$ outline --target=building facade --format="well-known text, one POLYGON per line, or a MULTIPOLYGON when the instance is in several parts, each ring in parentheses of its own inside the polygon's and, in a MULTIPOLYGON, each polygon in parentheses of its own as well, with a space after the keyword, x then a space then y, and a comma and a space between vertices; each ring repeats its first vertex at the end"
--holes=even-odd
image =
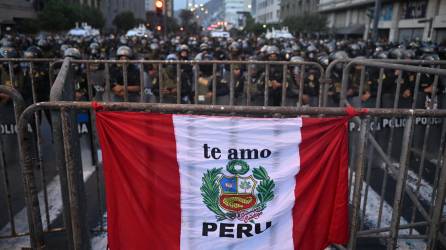
POLYGON ((283 20, 288 17, 295 16, 302 16, 306 14, 317 12, 319 3, 319 0, 281 0, 280 8, 280 12, 281 14, 280 19, 283 20))
POLYGON ((256 22, 263 23, 275 23, 280 21, 280 12, 281 0, 256 0, 255 5, 255 18, 256 22))
POLYGON ((13 25, 17 22, 24 19, 37 18, 36 11, 40 6, 40 4, 38 1, 20 0, 13 0, 15 1, 7 0, 0 0, 0 26, 9 25, 13 25))
POLYGON ((248 1, 244 0, 224 0, 224 20, 230 27, 234 27, 239 28, 237 27, 243 26, 242 25, 239 20, 241 20, 241 13, 246 12, 250 12, 250 10, 248 7, 248 1))
POLYGON ((109 29, 113 27, 112 23, 115 16, 125 11, 129 11, 133 12, 134 16, 141 19, 145 20, 145 0, 100 0, 100 8, 106 20, 105 29, 109 29))
MULTIPOLYGON (((446 0, 419 0, 415 1, 383 1, 378 26, 378 34, 381 39, 393 42, 399 42, 408 41, 417 38, 424 40, 431 40, 439 43, 446 42, 446 0)), ((366 39, 370 34, 374 5, 374 0, 320 0, 318 11, 328 17, 328 25, 335 34, 342 35, 352 35, 361 36, 366 39)))
POLYGON ((155 4, 154 0, 145 0, 145 11, 155 11, 155 4))
POLYGON ((95 8, 99 8, 100 6, 100 2, 102 1, 98 0, 73 0, 73 2, 88 6, 95 8))

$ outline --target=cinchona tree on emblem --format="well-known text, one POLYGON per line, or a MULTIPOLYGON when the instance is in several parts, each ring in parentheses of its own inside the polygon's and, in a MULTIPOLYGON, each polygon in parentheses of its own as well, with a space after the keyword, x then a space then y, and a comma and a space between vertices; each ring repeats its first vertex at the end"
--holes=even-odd
POLYGON ((250 169, 249 165, 245 161, 239 160, 233 160, 228 163, 226 167, 227 174, 222 172, 222 168, 214 168, 206 171, 202 178, 202 186, 200 188, 204 203, 210 211, 216 214, 217 221, 226 220, 233 220, 237 219, 246 223, 250 222, 254 223, 254 220, 258 218, 262 215, 262 211, 267 207, 267 203, 271 201, 274 197, 274 191, 275 183, 269 176, 265 168, 261 166, 252 169, 252 174, 248 173, 250 169))

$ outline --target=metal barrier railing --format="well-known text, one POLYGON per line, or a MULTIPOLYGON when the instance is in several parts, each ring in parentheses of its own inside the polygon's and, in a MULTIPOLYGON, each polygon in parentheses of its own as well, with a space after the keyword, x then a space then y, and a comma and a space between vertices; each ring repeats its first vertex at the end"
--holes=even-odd
MULTIPOLYGON (((413 204, 409 225, 415 223, 416 215, 419 214, 428 222, 430 233, 428 236, 429 243, 432 244, 432 230, 436 227, 430 219, 432 212, 428 213, 418 199, 425 161, 425 157, 427 141, 431 125, 428 123, 425 129, 420 163, 416 176, 417 180, 415 190, 408 189, 406 181, 408 169, 401 167, 403 166, 407 167, 410 157, 410 153, 413 149, 412 140, 414 133, 413 127, 415 122, 411 119, 406 121, 405 128, 402 138, 403 141, 399 164, 400 170, 393 168, 392 156, 393 142, 395 132, 395 128, 391 126, 387 144, 386 154, 378 143, 373 143, 374 148, 370 147, 368 154, 369 163, 367 167, 366 181, 365 197, 362 207, 362 215, 364 216, 367 204, 367 197, 373 161, 373 150, 381 151, 381 156, 384 160, 384 180, 382 184, 381 189, 378 217, 378 222, 380 222, 383 208, 385 192, 387 192, 387 178, 389 174, 396 182, 396 187, 395 198, 393 204, 393 210, 397 209, 401 214, 403 203, 403 197, 405 193, 413 204)), ((416 76, 415 85, 413 91, 413 97, 412 108, 416 107, 421 74, 430 74, 434 75, 431 96, 433 100, 432 108, 437 109, 436 96, 439 76, 446 76, 446 71, 441 69, 394 64, 383 62, 367 60, 352 60, 346 64, 343 70, 342 81, 342 89, 340 95, 340 107, 348 103, 346 94, 349 80, 349 72, 353 65, 361 65, 361 82, 359 87, 358 98, 362 95, 363 86, 365 81, 363 75, 367 67, 374 67, 379 68, 378 88, 375 108, 381 107, 381 100, 384 70, 389 69, 399 71, 398 77, 395 82, 396 86, 393 105, 395 111, 398 107, 399 99, 401 88, 403 72, 415 72, 416 76)), ((392 214, 390 229, 390 237, 388 243, 388 248, 392 249, 396 247, 399 232, 400 216, 392 214)), ((364 179, 363 171, 356 174, 355 180, 364 179)), ((413 228, 411 228, 408 235, 403 236, 409 238, 415 237, 413 228)), ((356 193, 361 191, 362 183, 354 186, 356 193)), ((440 170, 440 164, 438 161, 435 171, 437 175, 440 170)), ((369 140, 374 141, 373 132, 369 135, 369 140)), ((440 143, 440 151, 441 153, 444 139, 440 143)), ((433 187, 435 189, 438 184, 435 179, 433 187)), ((444 128, 441 132, 441 137, 444 138, 444 128)), ((435 210, 432 199, 430 206, 435 210)), ((444 237, 440 236, 440 241, 444 242, 444 237)), ((377 123, 377 118, 375 118, 373 123, 377 123)), ((351 241, 355 242, 353 235, 351 241)), ((424 62, 413 62, 421 64, 424 62)), ((359 202, 359 200, 355 200, 354 203, 359 202)), ((354 205, 359 207, 359 203, 354 205)), ((438 65, 443 62, 437 62, 438 65)), ((352 216, 359 216, 355 214, 352 216)))
MULTIPOLYGON (((109 103, 105 102, 100 104, 105 110, 116 111, 132 111, 155 112, 200 114, 217 115, 235 115, 263 117, 265 116, 282 117, 290 117, 300 115, 319 115, 323 114, 328 116, 339 115, 346 115, 345 108, 324 108, 270 107, 250 107, 228 106, 187 105, 165 104, 129 103, 109 103)), ((366 143, 367 127, 369 124, 370 117, 408 117, 409 121, 408 125, 405 130, 406 134, 411 132, 413 121, 416 117, 446 117, 446 110, 400 110, 378 109, 370 109, 365 118, 361 123, 362 128, 359 143, 354 145, 358 148, 358 156, 354 164, 350 169, 355 170, 355 179, 360 180, 363 178, 365 153, 367 148, 366 143)), ((388 237, 388 235, 375 234, 378 232, 389 231, 394 225, 397 230, 405 228, 416 228, 422 225, 431 225, 434 218, 427 220, 426 224, 415 223, 402 226, 393 223, 391 228, 381 228, 379 231, 367 230, 357 232, 358 226, 361 220, 359 202, 362 196, 359 188, 362 182, 355 182, 353 190, 353 198, 351 235, 352 236, 349 249, 355 249, 356 237, 388 237)), ((25 129, 24 125, 34 112, 45 109, 58 110, 63 113, 62 120, 69 119, 68 110, 87 110, 92 108, 91 102, 50 102, 48 103, 40 103, 29 107, 23 114, 19 123, 21 132, 25 129)), ((399 170, 395 172, 400 176, 400 183, 404 183, 404 175, 407 175, 408 164, 407 163, 407 153, 410 140, 410 136, 407 136, 403 144, 399 170)), ((68 143, 72 140, 73 134, 64 132, 63 144, 65 152, 71 151, 72 144, 68 143)), ((393 209, 392 218, 398 218, 402 216, 401 209, 393 209)), ((440 183, 446 180, 446 168, 442 168, 440 183)), ((67 161, 67 169, 76 168, 72 161, 67 161)), ((437 199, 441 204, 444 199, 444 192, 443 191, 437 199)), ((395 197, 395 202, 400 202, 403 194, 401 190, 399 197, 395 197)), ((407 236, 405 238, 420 239, 419 234, 412 237, 407 236)), ((32 169, 32 165, 25 165, 25 168, 32 169)), ((62 130, 69 130, 69 126, 64 126, 62 130)), ((391 239, 396 236, 395 240, 399 239, 398 235, 392 235, 391 239)), ((436 237, 444 238, 441 234, 436 235, 436 237)), ((75 245, 80 244, 76 238, 75 245)), ((76 208, 71 205, 71 209, 76 208)), ((88 238, 83 240, 88 242, 88 238)), ((436 207, 435 212, 439 209, 436 207)), ((438 212, 434 213, 438 216, 438 212)))
MULTIPOLYGON (((242 94, 246 100, 238 105, 252 105, 252 87, 263 87, 263 96, 258 98, 263 99, 262 106, 271 106, 270 93, 272 88, 271 83, 274 80, 280 82, 280 97, 279 106, 287 106, 288 94, 297 95, 289 98, 294 100, 291 106, 301 106, 303 102, 304 91, 304 78, 307 69, 312 69, 316 71, 317 79, 313 80, 318 84, 323 82, 325 76, 323 67, 316 63, 312 62, 260 61, 172 61, 150 60, 129 60, 125 61, 113 60, 70 60, 74 64, 85 64, 88 87, 88 93, 92 92, 93 88, 91 78, 91 65, 104 65, 104 80, 105 100, 111 100, 110 65, 117 64, 122 64, 121 71, 124 89, 123 101, 129 101, 129 94, 128 69, 129 65, 138 65, 139 75, 139 101, 143 103, 144 87, 144 66, 151 65, 158 71, 156 76, 159 83, 157 91, 159 93, 158 102, 163 103, 166 101, 163 92, 165 76, 164 72, 166 66, 175 66, 175 79, 170 79, 175 81, 176 96, 174 101, 168 100, 169 103, 175 102, 178 104, 182 103, 182 93, 185 87, 182 70, 182 65, 191 66, 190 72, 187 73, 191 84, 188 90, 193 92, 189 102, 196 104, 217 104, 217 95, 218 77, 222 78, 222 71, 226 71, 233 72, 235 65, 240 65, 240 67, 246 67, 246 78, 244 81, 246 85, 241 93, 236 93, 235 79, 233 73, 229 73, 229 82, 226 83, 229 89, 228 98, 226 105, 235 105, 236 94, 242 94), (205 93, 200 93, 200 76, 202 75, 201 68, 207 66, 207 78, 209 91, 205 93), (298 67, 298 71, 299 79, 290 79, 292 70, 288 67, 298 67), (256 77, 252 73, 256 70, 249 66, 265 67, 256 77), (211 93, 210 98, 205 95, 211 93), (274 71, 274 77, 270 74, 274 71), (255 77, 257 82, 253 82, 255 77), (260 86, 252 86, 254 84, 260 86), (204 99, 208 99, 207 103, 204 99)), ((321 101, 322 89, 319 89, 317 95, 318 101, 315 105, 320 107, 321 101)), ((92 99, 89 94, 88 99, 92 99)))
MULTIPOLYGON (((441 210, 444 203, 444 186, 446 171, 443 166, 446 111, 433 109, 421 110, 414 107, 410 109, 370 109, 367 115, 353 120, 361 129, 359 133, 351 132, 352 152, 350 162, 350 184, 352 211, 351 237, 349 249, 355 249, 358 240, 365 238, 388 238, 387 246, 394 249, 401 239, 423 239, 429 248, 434 249, 439 243, 446 246, 441 226, 445 220, 441 210), (443 123, 435 167, 435 179, 432 186, 431 201, 427 204, 419 199, 419 191, 422 181, 422 174, 419 174, 413 189, 408 187, 407 176, 413 164, 409 156, 413 150, 414 132, 417 128, 416 121, 428 117, 442 119, 443 123), (397 150, 399 163, 395 164, 390 150, 383 150, 375 131, 368 129, 380 119, 389 118, 393 121, 400 116, 406 118, 402 147, 397 150), (377 205, 378 215, 375 225, 367 225, 368 201, 374 189, 380 189, 377 205), (383 182, 387 182, 387 176, 391 177, 388 184, 379 185, 370 180, 375 176, 384 176, 383 182), (407 213, 402 200, 405 196, 412 206, 407 213), (379 164, 371 152, 376 152, 383 164, 379 164), (387 208, 389 223, 382 218, 387 208), (407 223, 400 224, 400 218, 405 218, 407 223), (385 197, 394 192, 396 197, 385 197), (388 203, 393 203, 393 208, 388 203)), ((47 232, 66 230, 69 248, 88 248, 89 242, 88 225, 86 221, 85 194, 77 130, 73 127, 76 123, 75 114, 81 111, 88 111, 90 119, 90 145, 96 177, 96 189, 98 203, 104 203, 100 192, 101 178, 101 166, 97 153, 98 146, 95 129, 95 114, 90 102, 72 102, 75 98, 75 79, 72 64, 85 64, 87 71, 87 100, 96 100, 94 93, 94 82, 89 66, 104 63, 104 91, 106 100, 111 100, 106 95, 111 95, 109 65, 116 63, 127 65, 131 63, 139 64, 139 103, 101 103, 107 110, 117 110, 180 113, 190 113, 216 115, 272 116, 277 117, 303 115, 345 115, 344 108, 301 107, 304 92, 300 91, 294 107, 285 105, 287 86, 283 83, 280 98, 280 107, 268 107, 269 86, 264 83, 263 102, 262 107, 236 105, 234 79, 229 79, 229 96, 228 103, 234 106, 183 104, 184 105, 144 103, 142 96, 144 84, 143 65, 156 64, 162 69, 168 65, 175 65, 176 72, 175 85, 177 89, 175 103, 181 103, 181 77, 180 73, 182 65, 193 65, 194 86, 198 85, 198 73, 201 65, 211 64, 214 76, 218 68, 230 63, 263 65, 270 62, 211 61, 207 62, 134 61, 94 61, 65 59, 51 91, 51 102, 35 104, 29 107, 19 121, 19 135, 25 131, 27 121, 34 115, 43 110, 51 110, 51 118, 53 125, 54 154, 61 181, 64 227, 44 229, 37 221, 40 217, 39 202, 30 204, 28 217, 36 221, 30 221, 33 246, 42 246, 47 232)), ((413 70, 419 74, 425 72, 438 75, 444 75, 444 71, 434 69, 392 64, 365 60, 350 62, 367 64, 369 68, 378 65, 383 68, 413 70)), ((30 156, 33 147, 23 147, 24 167, 29 170, 24 172, 29 181, 36 181, 29 171, 36 163, 30 156)), ((313 67, 321 73, 319 82, 325 83, 323 68, 310 63, 297 64, 300 69, 300 80, 306 68, 313 67)), ((286 82, 290 64, 282 62, 271 62, 282 67, 282 81, 286 82)), ((212 95, 208 103, 217 104, 216 90, 217 82, 215 76, 210 87, 212 95)), ((421 163, 417 173, 423 172, 427 149, 425 142, 421 151, 421 163)), ((128 78, 125 67, 122 67, 123 85, 128 86, 128 78)), ((323 93, 324 88, 319 88, 319 105, 324 103, 323 93)), ((37 196, 37 191, 26 187, 28 196, 37 196)), ((107 230, 103 222, 99 220, 99 231, 107 230)), ((98 206, 96 213, 100 216, 104 213, 102 206, 98 206)), ((163 101, 162 83, 158 86, 160 94, 160 101, 163 101)), ((264 81, 269 82, 269 70, 265 70, 264 81)), ((423 130, 424 141, 428 141, 429 133, 423 130)), ((123 100, 129 100, 129 93, 124 91, 123 100)), ((198 93, 194 92, 192 100, 198 100, 198 93)), ((391 136, 386 138, 393 138, 395 129, 390 128, 391 136)), ((303 89, 303 81, 299 81, 299 89, 303 89)), ((28 145, 30 141, 20 140, 28 145)), ((348 72, 347 64, 343 72, 348 72)), ((347 103, 347 98, 343 98, 343 103, 347 103)), ((245 94, 249 97, 249 89, 245 94)), ((231 73, 234 66, 230 66, 231 73)))
MULTIPOLYGON (((328 102, 329 95, 328 93, 330 88, 334 84, 336 80, 333 80, 334 72, 337 72, 339 75, 337 81, 342 84, 342 77, 343 71, 347 64, 353 61, 358 61, 358 59, 341 59, 336 59, 328 65, 325 71, 325 80, 322 87, 322 106, 326 107, 329 103, 328 102)), ((379 62, 393 64, 406 65, 427 67, 436 66, 437 68, 442 67, 446 65, 446 61, 437 61, 415 60, 405 60, 385 59, 381 59, 377 60, 373 59, 359 59, 360 60, 366 60, 375 62, 379 62)), ((366 71, 365 67, 361 69, 360 76, 360 86, 364 86, 366 79, 366 71)), ((381 80, 385 71, 379 70, 379 76, 375 77, 381 80)))
MULTIPOLYGON (((2 172, 4 177, 4 181, 6 196, 6 203, 8 214, 11 234, 7 235, 2 235, 2 238, 11 238, 30 235, 32 244, 30 245, 34 248, 41 246, 44 241, 34 237, 41 231, 42 226, 41 221, 40 210, 39 206, 35 207, 34 204, 39 204, 33 170, 26 172, 26 169, 22 168, 22 175, 24 187, 26 191, 25 194, 25 200, 27 211, 27 215, 29 228, 29 232, 17 232, 14 217, 12 206, 12 197, 9 177, 7 168, 3 153, 2 154, 2 159, 0 163, 2 167, 2 172)), ((17 121, 25 109, 25 101, 18 91, 8 86, 0 85, 0 93, 5 94, 11 98, 13 103, 16 122, 17 121)), ((28 123, 26 123, 24 133, 18 133, 18 140, 23 143, 19 143, 19 150, 22 155, 24 152, 28 152, 28 158, 31 159, 33 152, 33 145, 31 142, 31 135, 28 130, 28 123)), ((24 166, 24 162, 20 165, 24 166)), ((2 153, 3 151, 3 143, 2 146, 2 153)))

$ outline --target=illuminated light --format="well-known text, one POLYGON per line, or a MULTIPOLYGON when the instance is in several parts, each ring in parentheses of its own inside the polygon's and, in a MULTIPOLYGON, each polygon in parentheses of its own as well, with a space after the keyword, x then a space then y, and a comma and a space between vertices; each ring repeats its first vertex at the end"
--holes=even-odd
POLYGON ((157 27, 156 25, 156 30, 158 31, 162 31, 160 30, 162 29, 160 25, 158 25, 157 27))
POLYGON ((157 0, 155 3, 156 8, 163 8, 163 2, 159 0, 157 0))
POLYGON ((262 27, 265 28, 268 26, 265 24, 264 23, 262 27))
POLYGON ((180 27, 180 31, 183 31, 185 29, 182 27, 180 27))
POLYGON ((208 11, 206 9, 205 14, 208 14, 208 11))

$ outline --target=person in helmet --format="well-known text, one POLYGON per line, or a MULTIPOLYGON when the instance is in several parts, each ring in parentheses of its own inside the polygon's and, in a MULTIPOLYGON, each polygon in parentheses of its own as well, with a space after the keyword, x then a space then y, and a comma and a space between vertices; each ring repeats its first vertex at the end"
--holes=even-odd
MULTIPOLYGON (((86 72, 85 72, 82 64, 78 63, 71 63, 72 67, 73 73, 75 80, 75 100, 79 101, 82 100, 88 100, 88 85, 87 81, 86 72)), ((70 58, 74 60, 80 60, 81 58, 81 52, 76 48, 67 48, 64 52, 64 58, 70 58)))
MULTIPOLYGON (((92 85, 93 95, 94 100, 101 101, 104 99, 105 85, 104 68, 105 70, 104 64, 100 63, 89 63, 88 65, 90 73, 90 84, 92 85)), ((94 60, 98 60, 105 59, 105 51, 101 50, 101 46, 98 42, 94 42, 89 45, 88 52, 89 59, 94 60)))
POLYGON ((318 49, 317 48, 314 44, 310 44, 306 49, 306 59, 309 61, 315 61, 317 58, 318 49))
POLYGON ((207 56, 208 58, 209 52, 209 47, 207 43, 203 43, 199 46, 199 50, 200 52, 195 56, 195 60, 204 60, 207 56))
MULTIPOLYGON (((27 105, 31 105, 33 103, 44 102, 49 101, 49 97, 50 93, 51 85, 49 78, 49 68, 47 63, 43 62, 22 62, 21 65, 22 70, 25 89, 23 96, 27 105), (32 92, 34 86, 34 93, 32 92)), ((41 49, 37 46, 31 46, 25 50, 22 56, 27 59, 33 59, 42 58, 43 54, 41 49)), ((48 122, 51 127, 52 123, 51 117, 50 110, 44 110, 45 117, 48 122)), ((41 125, 42 120, 42 116, 41 112, 37 112, 38 121, 39 121, 41 125)), ((33 130, 35 130, 35 123, 32 123, 33 130)))
MULTIPOLYGON (((230 89, 231 79, 233 86, 234 90, 233 99, 233 105, 243 105, 243 94, 244 84, 245 80, 242 68, 239 64, 233 64, 229 71, 224 71, 222 77, 217 76, 216 89, 216 105, 230 105, 230 89)), ((207 85, 209 88, 208 97, 212 99, 212 94, 213 88, 212 84, 207 85)))
POLYGON ((149 55, 149 60, 160 60, 160 47, 156 40, 153 40, 149 47, 150 50, 149 55))
MULTIPOLYGON (((28 89, 32 89, 31 86, 34 83, 35 95, 34 97, 31 92, 29 98, 32 101, 27 104, 39 102, 49 101, 50 88, 48 64, 41 62, 32 62, 32 72, 31 69, 31 62, 25 62, 21 64, 24 77, 24 81, 28 89)), ((42 58, 43 54, 41 49, 37 46, 31 46, 25 50, 24 54, 24 58, 31 59, 42 58)), ((29 99, 24 96, 25 100, 29 99)), ((49 118, 49 116, 46 117, 49 118)))
POLYGON ((153 87, 154 93, 157 97, 160 103, 177 103, 177 80, 176 82, 177 74, 177 69, 176 64, 173 64, 173 62, 179 60, 175 54, 170 54, 166 57, 166 61, 172 62, 172 64, 163 65, 160 70, 161 70, 160 78, 153 87))
MULTIPOLYGON (((126 91, 128 96, 128 101, 139 101, 140 83, 140 73, 139 69, 136 65, 129 63, 125 63, 121 62, 111 67, 110 73, 111 89, 113 93, 112 101, 125 101, 126 91), (125 91, 124 72, 127 76, 127 89, 125 91)), ((122 61, 126 61, 132 58, 132 50, 127 46, 120 46, 116 52, 117 59, 122 61)))
MULTIPOLYGON (((329 55, 329 59, 330 63, 337 61, 339 62, 335 64, 330 77, 330 81, 327 86, 328 90, 327 95, 327 106, 332 107, 339 106, 340 96, 341 91, 342 87, 342 73, 345 63, 339 61, 346 60, 349 58, 347 53, 343 50, 339 50, 329 55)), ((341 45, 336 45, 339 46, 341 45)))
MULTIPOLYGON (((268 105, 276 106, 280 106, 281 102, 283 76, 282 73, 283 70, 281 65, 271 64, 269 68, 269 82, 267 83, 269 88, 269 94, 268 105)), ((268 61, 279 61, 279 50, 277 46, 273 45, 268 47, 266 52, 268 61)))
POLYGON ((231 43, 228 48, 229 52, 229 60, 239 60, 241 59, 240 55, 241 49, 241 45, 237 42, 235 41, 231 43))
MULTIPOLYGON (((435 88, 434 85, 435 76, 428 74, 421 74, 420 81, 419 92, 421 97, 417 98, 418 103, 416 105, 417 108, 435 109, 438 108, 438 93, 441 93, 443 90, 443 86, 440 81, 435 88), (434 93, 435 90, 435 95, 434 93)), ((439 56, 435 53, 430 52, 425 54, 421 58, 421 60, 430 61, 439 61, 439 56)), ((436 67, 432 65, 431 67, 436 67)))
MULTIPOLYGON (((181 70, 181 80, 182 88, 181 86, 182 98, 182 103, 189 103, 191 99, 192 89, 193 83, 192 85, 193 70, 192 66, 189 64, 181 64, 180 68, 181 70)), ((190 60, 189 53, 190 55, 190 50, 188 46, 189 45, 183 44, 179 46, 178 56, 178 60, 182 61, 186 61, 190 60)))
MULTIPOLYGON (((17 90, 22 94, 29 92, 24 84, 23 75, 19 66, 17 63, 13 63, 3 62, 0 66, 0 84, 8 86, 17 90)), ((0 47, 0 58, 4 58, 8 59, 17 58, 18 54, 15 48, 11 47, 0 47)), ((0 105, 10 103, 10 98, 7 94, 0 93, 0 105)))

